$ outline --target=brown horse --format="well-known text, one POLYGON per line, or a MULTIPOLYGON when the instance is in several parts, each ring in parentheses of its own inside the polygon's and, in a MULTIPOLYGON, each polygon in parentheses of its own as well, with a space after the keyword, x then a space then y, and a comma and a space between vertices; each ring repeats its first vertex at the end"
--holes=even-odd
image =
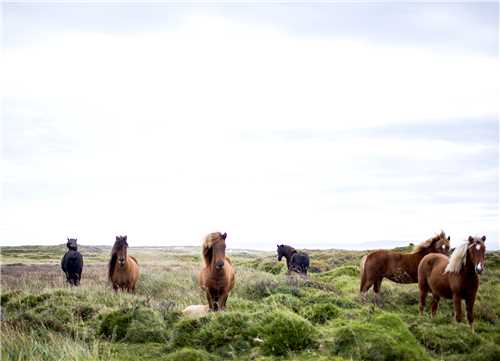
POLYGON ((116 236, 116 240, 111 253, 111 257, 108 268, 108 277, 112 284, 113 289, 117 291, 119 287, 122 290, 126 290, 129 292, 134 292, 136 283, 139 277, 139 270, 138 261, 133 257, 127 254, 128 245, 127 240, 127 236, 116 236))
POLYGON ((442 255, 436 254, 428 255, 422 259, 418 269, 418 281, 420 293, 419 311, 422 316, 425 305, 427 294, 430 290, 433 296, 431 304, 431 315, 434 316, 437 310, 439 301, 441 297, 449 299, 453 299, 454 307, 454 315, 457 322, 461 322, 462 317, 461 302, 463 298, 466 304, 467 318, 472 330, 474 318, 473 309, 477 291, 479 286, 479 275, 484 269, 485 247, 484 243, 487 238, 484 236, 480 238, 471 236, 464 243, 455 249, 449 259, 442 255))
POLYGON ((360 291, 363 299, 372 285, 377 299, 378 299, 380 288, 383 278, 387 278, 392 281, 398 283, 418 283, 418 266, 423 257, 430 253, 437 253, 448 254, 450 237, 447 237, 443 231, 441 233, 417 245, 411 253, 405 254, 393 251, 385 250, 379 250, 364 256, 361 262, 361 278, 360 291))
POLYGON ((234 286, 235 280, 235 274, 234 269, 229 258, 225 256, 225 251, 226 247, 225 240, 228 234, 216 232, 207 235, 204 240, 202 250, 204 261, 204 266, 199 275, 199 282, 200 286, 206 293, 207 298, 210 310, 214 311, 223 310, 229 293, 234 286))

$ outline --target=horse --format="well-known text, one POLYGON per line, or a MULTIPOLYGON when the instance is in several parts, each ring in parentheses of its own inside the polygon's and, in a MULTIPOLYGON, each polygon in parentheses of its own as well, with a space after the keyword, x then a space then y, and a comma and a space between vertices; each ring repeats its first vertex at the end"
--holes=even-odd
POLYGON ((233 289, 235 282, 235 272, 232 264, 229 258, 225 254, 227 233, 214 232, 207 235, 204 239, 202 250, 204 265, 199 274, 199 285, 206 294, 210 310, 215 311, 224 310, 229 293, 233 289))
POLYGON ((462 317, 461 301, 464 299, 466 304, 467 318, 472 331, 474 332, 473 324, 474 318, 473 310, 477 292, 479 285, 479 279, 478 274, 481 274, 484 269, 485 249, 485 244, 486 236, 480 237, 482 238, 469 236, 467 240, 455 249, 449 259, 443 255, 437 254, 430 254, 423 258, 418 268, 418 282, 420 294, 419 305, 420 315, 423 315, 428 292, 432 293, 431 312, 431 316, 434 317, 437 311, 440 298, 453 299, 455 320, 461 323, 462 317))
POLYGON ((430 253, 435 253, 448 254, 450 237, 446 237, 445 233, 442 230, 439 234, 422 242, 414 248, 412 252, 406 254, 394 251, 384 250, 375 251, 363 257, 361 263, 361 272, 360 293, 363 300, 366 295, 372 284, 376 299, 378 299, 382 280, 386 278, 394 282, 406 284, 418 282, 418 266, 423 257, 430 253))
POLYGON ((112 249, 108 269, 108 277, 115 292, 119 290, 117 289, 126 290, 131 293, 135 292, 135 288, 139 275, 139 268, 138 261, 133 257, 127 254, 128 245, 127 240, 127 236, 116 236, 116 240, 112 249))
POLYGON ((297 251, 296 249, 290 246, 281 244, 277 246, 278 261, 281 261, 283 257, 285 257, 289 274, 292 271, 302 274, 306 275, 310 264, 309 257, 307 253, 297 251))
POLYGON ((66 276, 66 279, 69 284, 73 286, 78 286, 80 283, 83 266, 83 258, 78 250, 77 243, 77 239, 67 238, 67 244, 68 251, 64 255, 61 261, 61 267, 66 276))

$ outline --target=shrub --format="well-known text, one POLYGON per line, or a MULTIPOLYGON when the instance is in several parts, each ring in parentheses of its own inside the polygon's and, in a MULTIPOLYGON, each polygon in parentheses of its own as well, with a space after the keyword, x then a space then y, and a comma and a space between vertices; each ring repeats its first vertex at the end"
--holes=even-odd
POLYGON ((115 341, 119 341, 124 340, 137 343, 146 342, 158 342, 166 340, 167 332, 163 318, 155 311, 142 307, 137 308, 121 309, 105 315, 100 325, 99 334, 115 341))
POLYGON ((99 330, 99 334, 108 338, 111 338, 117 341, 122 340, 126 335, 128 326, 132 320, 132 314, 133 310, 129 309, 119 309, 121 310, 114 311, 106 315, 101 322, 99 330))
POLYGON ((479 336, 471 333, 469 326, 464 323, 457 324, 457 323, 436 324, 433 322, 419 322, 411 325, 410 329, 420 343, 427 349, 436 353, 443 353, 447 354, 454 353, 467 353, 474 347, 479 345, 481 341, 479 336))
POLYGON ((301 313, 305 318, 314 323, 323 324, 330 320, 338 317, 340 312, 338 308, 331 304, 324 303, 322 304, 316 304, 310 305, 304 308, 301 313))
POLYGON ((263 300, 265 304, 272 306, 283 306, 288 308, 296 312, 300 310, 302 303, 300 299, 290 294, 277 293, 267 297, 263 300))
POLYGON ((198 350, 190 348, 184 348, 177 351, 171 353, 166 356, 166 361, 209 361, 214 360, 214 357, 210 355, 210 354, 203 350, 198 350))
POLYGON ((202 346, 208 351, 216 351, 224 354, 230 348, 234 348, 241 352, 251 348, 253 340, 257 335, 257 331, 253 325, 249 314, 238 312, 217 312, 198 318, 186 318, 182 319, 175 324, 170 342, 170 348, 202 346))
POLYGON ((469 355, 468 356, 468 361, 496 361, 500 360, 500 346, 492 343, 485 343, 469 355))
POLYGON ((356 308, 360 305, 346 298, 340 297, 336 295, 329 292, 319 292, 308 296, 305 301, 308 304, 322 304, 326 303, 335 305, 341 308, 356 308))
POLYGON ((259 276, 252 279, 248 279, 245 283, 241 283, 239 291, 243 297, 252 300, 261 300, 261 299, 269 296, 276 291, 280 284, 273 278, 269 277, 263 277, 259 275, 259 276))
POLYGON ((173 349, 174 348, 188 346, 199 346, 199 340, 197 336, 200 329, 204 324, 208 322, 208 317, 204 316, 206 317, 192 318, 190 317, 182 318, 173 325, 172 334, 171 333, 169 348, 173 349))
POLYGON ((262 349, 267 354, 280 355, 284 355, 291 351, 300 351, 316 346, 315 341, 317 333, 311 323, 296 314, 289 311, 280 310, 276 310, 264 315, 259 326, 259 336, 263 338, 262 349))
POLYGON ((427 360, 429 359, 422 348, 399 317, 389 314, 382 314, 372 319, 370 323, 365 322, 353 321, 341 327, 336 331, 332 347, 332 352, 347 358, 366 360, 375 360, 386 361, 393 360, 412 361, 427 360))
POLYGON ((229 346, 241 352, 246 351, 251 348, 253 340, 257 335, 256 329, 252 326, 249 314, 237 312, 219 312, 208 315, 208 322, 204 323, 198 333, 199 343, 203 345, 207 351, 224 351, 220 349, 225 346, 229 346))
POLYGON ((159 314, 151 309, 139 308, 133 312, 132 319, 127 329, 125 340, 129 342, 139 343, 148 342, 161 342, 166 340, 167 332, 163 319, 159 314))

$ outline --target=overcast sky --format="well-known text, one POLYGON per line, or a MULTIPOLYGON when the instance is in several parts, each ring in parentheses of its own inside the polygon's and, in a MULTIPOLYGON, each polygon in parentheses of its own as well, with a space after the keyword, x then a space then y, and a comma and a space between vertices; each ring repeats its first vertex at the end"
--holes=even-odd
POLYGON ((444 229, 455 245, 469 235, 486 235, 488 248, 498 248, 499 194, 499 68, 498 3, 377 4, 253 5, 90 4, 0 3, 2 14, 2 196, 0 245, 63 243, 67 237, 77 237, 82 244, 112 244, 116 234, 128 234, 130 245, 198 245, 206 232, 227 231, 229 248, 273 249, 278 242, 302 248, 366 248, 389 247, 423 240, 444 229))

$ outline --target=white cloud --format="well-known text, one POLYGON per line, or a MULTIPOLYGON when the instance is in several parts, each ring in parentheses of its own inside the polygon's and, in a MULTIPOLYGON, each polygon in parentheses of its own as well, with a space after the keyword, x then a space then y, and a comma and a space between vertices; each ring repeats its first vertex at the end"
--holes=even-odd
POLYGON ((42 147, 25 160, 5 159, 5 180, 15 187, 43 185, 42 190, 26 200, 11 201, 5 213, 4 239, 20 241, 54 241, 76 232, 84 243, 112 240, 114 233, 129 233, 138 243, 195 244, 205 232, 226 228, 239 247, 265 247, 277 240, 293 240, 303 247, 315 242, 321 246, 378 239, 409 239, 417 233, 421 239, 442 228, 465 232, 463 219, 469 219, 473 228, 494 230, 482 204, 474 205, 465 213, 454 205, 434 205, 411 190, 340 192, 334 189, 351 185, 368 186, 415 181, 400 177, 396 180, 367 172, 363 167, 376 159, 388 166, 392 160, 429 162, 431 168, 454 159, 480 154, 491 149, 491 145, 468 145, 438 140, 401 140, 385 137, 344 137, 335 141, 244 138, 241 133, 297 129, 337 130, 426 121, 447 122, 458 118, 497 116, 498 84, 497 60, 487 57, 438 54, 421 49, 389 48, 360 42, 294 37, 277 29, 253 27, 220 17, 190 17, 178 29, 169 32, 132 34, 58 33, 36 47, 4 49, 6 98, 19 106, 8 105, 12 119, 37 116, 72 147, 70 152, 43 152, 50 143, 40 129, 29 129, 18 139, 7 141, 42 147))

